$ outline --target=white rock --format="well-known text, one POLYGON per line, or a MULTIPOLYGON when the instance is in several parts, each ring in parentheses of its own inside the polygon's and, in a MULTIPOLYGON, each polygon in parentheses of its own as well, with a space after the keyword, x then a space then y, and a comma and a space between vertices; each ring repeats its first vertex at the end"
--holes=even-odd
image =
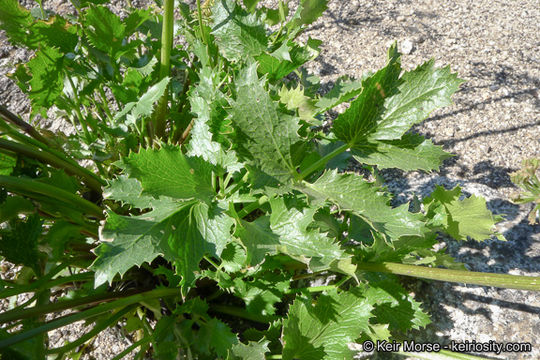
POLYGON ((405 40, 401 42, 401 52, 406 55, 411 54, 414 48, 414 44, 412 40, 408 39, 405 39, 405 40))

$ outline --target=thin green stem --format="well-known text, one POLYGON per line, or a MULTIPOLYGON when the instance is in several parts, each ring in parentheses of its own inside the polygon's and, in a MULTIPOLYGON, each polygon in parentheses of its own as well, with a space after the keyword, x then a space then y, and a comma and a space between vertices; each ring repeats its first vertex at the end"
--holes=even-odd
POLYGON ((269 200, 267 196, 262 196, 262 197, 258 199, 258 201, 251 203, 243 208, 238 213, 239 218, 243 218, 249 214, 253 211, 257 209, 262 205, 266 203, 269 200))
POLYGON ((383 262, 385 263, 363 263, 357 264, 357 269, 367 271, 389 273, 420 278, 443 281, 488 286, 525 290, 540 291, 540 277, 526 276, 477 272, 436 268, 431 268, 422 266, 401 264, 397 263, 383 262))
POLYGON ((198 19, 201 36, 202 39, 204 44, 208 46, 208 44, 205 33, 204 29, 204 25, 202 17, 202 12, 200 0, 196 0, 197 10, 198 19))
POLYGON ((314 172, 324 167, 328 161, 335 157, 336 156, 344 152, 349 148, 349 144, 343 144, 343 145, 329 153, 314 163, 305 170, 299 175, 299 180, 303 180, 314 172))
POLYGON ((66 74, 67 77, 73 92, 75 101, 75 109, 79 122, 81 125, 83 129, 87 143, 88 144, 92 143, 92 138, 88 130, 88 128, 85 120, 80 110, 81 104, 80 99, 79 99, 77 90, 71 77, 69 74, 66 74))
MULTIPOLYGON (((162 38, 160 64, 160 80, 161 80, 170 75, 170 60, 173 41, 174 19, 174 0, 164 0, 164 9, 162 29, 162 38)), ((154 122, 153 126, 156 136, 161 139, 164 138, 167 114, 169 91, 169 87, 168 85, 163 95, 160 99, 154 117, 154 122)), ((153 134, 150 132, 150 137, 153 138, 153 134)))
POLYGON ((12 289, 6 289, 0 292, 0 298, 6 298, 15 295, 32 291, 38 289, 42 287, 46 287, 45 285, 56 275, 69 265, 62 263, 49 271, 49 272, 36 281, 27 285, 20 286, 12 289))
POLYGON ((116 300, 109 303, 102 304, 87 310, 66 316, 46 323, 40 326, 31 329, 0 340, 0 348, 10 346, 38 335, 78 321, 94 317, 116 309, 124 307, 144 301, 146 301, 157 298, 179 295, 179 289, 171 288, 160 288, 116 300))
POLYGON ((27 179, 16 177, 0 175, 0 185, 6 188, 10 191, 32 197, 33 194, 39 194, 44 195, 49 198, 61 201, 75 208, 100 219, 104 219, 103 210, 93 203, 79 196, 51 185, 34 180, 27 179))

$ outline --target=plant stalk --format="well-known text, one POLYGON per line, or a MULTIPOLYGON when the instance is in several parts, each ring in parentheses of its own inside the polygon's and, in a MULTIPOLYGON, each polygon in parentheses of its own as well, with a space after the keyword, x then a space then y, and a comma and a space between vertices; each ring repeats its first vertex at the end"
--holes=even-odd
POLYGON ((30 136, 36 140, 48 146, 52 146, 52 144, 49 140, 39 133, 36 129, 16 115, 10 111, 4 106, 0 104, 0 117, 6 121, 20 128, 30 136))
POLYGON ((40 182, 36 180, 32 180, 16 177, 0 175, 0 185, 6 188, 10 191, 32 197, 33 194, 40 194, 52 199, 56 199, 72 206, 76 209, 80 210, 96 217, 99 219, 104 219, 103 210, 93 203, 79 196, 66 191, 60 188, 40 182))
POLYGON ((389 273, 420 278, 442 281, 497 287, 524 290, 540 291, 540 277, 526 276, 522 276, 503 274, 487 273, 437 268, 432 268, 421 266, 384 262, 382 263, 361 263, 357 265, 357 269, 367 271, 389 273))
POLYGON ((101 186, 105 184, 99 181, 93 176, 88 176, 87 170, 79 166, 75 166, 71 163, 61 158, 60 158, 49 152, 39 150, 31 146, 22 144, 8 140, 0 139, 0 148, 8 150, 35 159, 59 169, 64 169, 67 173, 81 177, 88 186, 93 190, 101 194, 101 186))
POLYGON ((109 303, 102 304, 87 310, 66 316, 46 323, 33 329, 15 334, 8 338, 0 339, 0 348, 3 348, 31 338, 42 333, 51 331, 58 328, 75 322, 93 317, 116 309, 152 299, 177 295, 179 295, 179 289, 173 288, 160 288, 116 300, 109 303))
MULTIPOLYGON (((164 9, 162 29, 162 38, 160 64, 160 81, 170 75, 170 60, 173 40, 174 20, 174 0, 164 0, 164 9)), ((168 105, 169 86, 168 85, 158 103, 154 120, 154 127, 155 135, 160 139, 164 138, 168 105)), ((153 138, 152 133, 149 133, 150 137, 153 138)))
POLYGON ((334 150, 317 161, 310 166, 299 175, 299 180, 303 180, 314 172, 324 167, 328 161, 335 157, 336 156, 344 152, 349 148, 349 144, 344 144, 338 148, 334 150))

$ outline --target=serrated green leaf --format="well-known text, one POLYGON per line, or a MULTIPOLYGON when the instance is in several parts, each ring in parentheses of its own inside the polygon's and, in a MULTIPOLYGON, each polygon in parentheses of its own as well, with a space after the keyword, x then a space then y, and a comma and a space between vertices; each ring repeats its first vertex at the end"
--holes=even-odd
POLYGON ((369 321, 373 307, 367 299, 363 297, 359 291, 354 290, 340 293, 334 291, 321 294, 313 306, 311 298, 296 298, 289 310, 288 316, 284 323, 282 340, 283 344, 283 359, 288 360, 296 359, 315 360, 326 359, 330 360, 339 359, 352 359, 354 352, 348 348, 348 344, 352 342, 360 336, 362 332, 369 332, 369 321))
POLYGON ((375 229, 388 235, 393 239, 397 239, 402 236, 418 236, 423 237, 428 231, 422 219, 422 215, 408 212, 408 203, 392 209, 388 204, 390 199, 380 191, 381 189, 366 181, 360 176, 353 174, 339 174, 334 170, 325 172, 314 184, 307 184, 299 189, 318 200, 327 200, 337 205, 341 210, 350 211, 365 220, 375 229))
POLYGON ((356 145, 352 152, 354 159, 361 163, 371 165, 376 165, 379 169, 396 168, 407 171, 418 170, 430 171, 434 170, 438 170, 444 160, 453 156, 444 151, 441 146, 434 145, 431 140, 427 139, 417 134, 409 133, 404 135, 401 139, 388 141, 379 141, 365 142, 356 145))
POLYGON ((281 79, 307 62, 314 59, 319 55, 320 51, 319 46, 323 43, 319 40, 309 38, 305 46, 301 46, 292 41, 290 41, 280 47, 281 51, 270 53, 263 53, 255 58, 259 61, 258 72, 262 75, 267 74, 268 78, 273 81, 281 79), (282 47, 286 46, 287 52, 289 59, 284 57, 285 51, 282 47))
POLYGON ((10 230, 2 230, 0 233, 0 255, 4 257, 8 261, 14 264, 21 264, 29 267, 33 269, 37 276, 41 274, 38 244, 39 237, 42 231, 42 221, 38 214, 32 214, 24 220, 15 220, 13 226, 10 230))
POLYGON ((319 114, 323 113, 328 110, 333 108, 340 104, 349 100, 359 94, 362 90, 362 81, 351 80, 349 77, 345 76, 339 78, 335 83, 331 90, 318 100, 316 104, 317 112, 319 114))
POLYGON ((37 45, 36 42, 31 33, 31 28, 34 20, 29 11, 22 7, 17 0, 2 0, 2 8, 0 12, 0 23, 2 30, 4 30, 9 40, 14 44, 24 45, 34 49, 37 45))
POLYGON ((94 251, 97 257, 91 267, 95 272, 95 288, 107 282, 111 283, 117 273, 121 276, 133 266, 140 266, 145 262, 149 263, 159 256, 170 254, 168 240, 172 235, 172 227, 175 222, 174 215, 189 205, 171 202, 161 202, 154 205, 158 209, 143 215, 130 217, 118 215, 112 212, 108 213, 106 224, 100 230, 100 239, 101 243, 94 251))
POLYGON ((230 242, 225 248, 221 254, 221 265, 226 272, 231 273, 241 270, 246 265, 247 257, 247 253, 241 245, 236 242, 230 242))
POLYGON ((206 349, 213 349, 217 356, 224 358, 233 345, 238 343, 238 339, 236 335, 232 333, 232 332, 228 325, 215 318, 212 318, 200 327, 198 336, 198 340, 195 346, 200 349, 202 353, 210 354, 206 349))
POLYGON ((28 95, 31 101, 32 107, 32 117, 39 113, 45 116, 46 110, 50 108, 58 97, 62 92, 64 86, 63 61, 63 56, 61 52, 55 48, 51 47, 46 47, 39 50, 33 58, 27 63, 27 68, 31 76, 29 83, 31 89, 28 95))
POLYGON ((278 110, 278 104, 271 99, 264 86, 264 80, 258 80, 255 63, 242 70, 237 82, 237 95, 236 100, 232 102, 231 116, 239 140, 241 138, 241 153, 249 158, 255 166, 270 176, 283 183, 289 183, 294 179, 296 172, 293 157, 294 145, 301 140, 297 132, 299 128, 298 119, 278 110))
POLYGON ((440 107, 446 106, 451 104, 450 96, 458 90, 463 80, 457 78, 457 74, 452 74, 449 67, 441 68, 435 68, 434 64, 434 60, 431 60, 411 71, 405 72, 401 78, 402 83, 398 86, 398 92, 394 95, 386 99, 384 105, 385 109, 378 122, 377 129, 373 134, 370 134, 369 139, 376 140, 389 140, 400 139, 413 125, 425 120, 432 111, 440 107))
POLYGON ((119 201, 124 204, 128 204, 140 209, 144 209, 149 208, 152 200, 154 200, 153 196, 142 195, 142 187, 139 181, 134 178, 129 178, 125 175, 121 175, 109 182, 108 186, 104 188, 103 195, 104 198, 119 201))
POLYGON ((213 22, 212 29, 212 33, 215 37, 215 40, 221 54, 229 61, 237 61, 244 60, 251 56, 256 56, 266 49, 267 45, 267 38, 264 26, 255 13, 250 14, 243 9, 233 0, 216 0, 212 12, 212 18, 213 22))
POLYGON ((126 28, 120 17, 115 14, 106 7, 101 5, 97 6, 92 6, 86 10, 82 24, 86 35, 90 43, 96 48, 106 53, 113 54, 121 48, 126 28))
POLYGON ((201 72, 199 84, 189 98, 191 106, 191 111, 197 115, 195 119, 191 133, 190 148, 188 152, 189 156, 199 156, 227 172, 232 173, 240 171, 243 167, 233 150, 226 151, 220 143, 214 140, 221 137, 220 131, 224 130, 226 124, 219 124, 226 121, 221 115, 226 101, 222 94, 216 90, 215 86, 218 86, 212 80, 212 75, 210 70, 206 68, 201 72))
POLYGON ((125 125, 136 124, 138 119, 142 117, 146 117, 151 115, 153 111, 155 103, 163 96, 167 88, 170 78, 166 77, 159 82, 148 89, 140 98, 137 102, 133 102, 127 103, 123 109, 115 115, 114 120, 117 124, 121 122, 119 121, 126 116, 125 125))
POLYGON ((253 221, 254 222, 241 221, 242 226, 237 229, 237 234, 246 248, 247 250, 247 255, 248 263, 252 265, 256 265, 263 261, 266 254, 272 254, 276 252, 276 248, 279 243, 279 238, 277 234, 273 233, 270 227, 270 218, 267 216, 262 216, 253 221))
POLYGON ((233 345, 231 352, 235 359, 246 360, 266 360, 265 354, 270 351, 268 346, 270 342, 262 338, 259 342, 250 341, 246 344, 240 343, 233 345))
POLYGON ((276 249, 285 254, 289 255, 298 260, 307 264, 314 271, 319 271, 327 269, 340 260, 344 260, 350 257, 340 248, 340 246, 327 236, 310 227, 313 222, 313 216, 317 212, 318 208, 310 208, 298 209, 294 207, 288 207, 283 198, 278 198, 269 200, 272 211, 270 218, 270 226, 273 232, 279 236, 279 244, 276 249))
POLYGON ((370 288, 366 291, 365 296, 371 298, 379 297, 373 312, 378 323, 385 324, 389 324, 390 330, 398 330, 404 332, 411 329, 419 329, 426 326, 431 322, 429 316, 421 309, 421 303, 414 300, 395 278, 387 278, 382 280, 370 281, 369 284, 370 288))
POLYGON ((427 216, 434 219, 434 226, 441 226, 444 231, 457 240, 465 240, 469 237, 477 241, 482 241, 490 238, 495 235, 501 240, 505 240, 504 236, 495 231, 496 220, 492 213, 486 208, 486 199, 473 195, 460 201, 461 190, 458 185, 452 190, 447 190, 441 186, 437 186, 433 193, 423 201, 427 209, 427 216))
POLYGON ((70 24, 63 18, 57 15, 47 21, 38 21, 33 25, 32 30, 33 35, 38 43, 43 46, 45 44, 50 47, 56 47, 63 53, 74 52, 76 46, 78 42, 77 27, 70 24))
POLYGON ((117 164, 129 177, 138 179, 142 187, 142 193, 157 198, 163 196, 178 199, 191 199, 195 198, 205 201, 210 201, 215 194, 211 183, 212 171, 212 166, 200 158, 184 156, 178 147, 165 146, 159 150, 151 149, 142 149, 137 153, 133 153, 117 164))
POLYGON ((399 76, 401 72, 400 57, 395 44, 388 51, 389 60, 387 66, 362 81, 362 91, 345 112, 341 114, 334 120, 332 129, 337 138, 343 141, 353 147, 363 143, 366 137, 377 130, 377 120, 384 111, 384 107, 385 99, 394 94, 397 90, 400 81, 399 76))

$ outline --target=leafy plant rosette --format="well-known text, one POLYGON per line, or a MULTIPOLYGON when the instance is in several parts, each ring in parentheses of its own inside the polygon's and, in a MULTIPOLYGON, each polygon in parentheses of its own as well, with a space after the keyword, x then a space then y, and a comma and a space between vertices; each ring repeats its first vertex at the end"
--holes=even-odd
POLYGON ((493 229, 501 218, 488 212, 484 199, 474 196, 464 198, 459 187, 449 190, 439 187, 427 198, 393 208, 391 195, 376 175, 379 169, 436 171, 449 154, 409 129, 439 107, 447 105, 462 81, 447 68, 437 68, 431 60, 411 71, 403 71, 395 44, 389 49, 386 67, 359 80, 341 77, 325 95, 318 94, 319 80, 302 67, 319 55, 321 41, 299 37, 326 9, 326 0, 301 0, 291 12, 288 2, 279 1, 277 9, 258 6, 258 0, 197 2, 197 9, 167 0, 148 10, 128 8, 122 18, 111 12, 103 0, 72 0, 76 15, 60 16, 42 8, 25 10, 14 0, 3 0, 0 23, 12 44, 36 51, 29 62, 18 64, 11 77, 30 98, 32 126, 2 106, 0 110, 1 255, 9 262, 20 265, 16 278, 1 280, 0 297, 9 301, 10 310, 1 313, 0 349, 5 358, 80 358, 100 332, 119 323, 133 344, 115 356, 115 360, 133 352, 136 358, 176 359, 180 357, 207 359, 342 359, 354 356, 350 344, 367 340, 403 340, 407 331, 428 325, 429 317, 401 283, 398 275, 538 291, 538 278, 469 272, 442 250, 433 250, 440 232, 459 240, 505 239, 493 229), (47 332, 81 320, 90 328, 75 341, 53 345, 48 343, 47 332), (72 134, 52 133, 38 129, 43 118, 69 122, 72 134), (334 120, 329 132, 321 126, 328 111, 345 102, 350 106, 334 120), (367 176, 345 171, 353 159, 365 167, 367 176))

